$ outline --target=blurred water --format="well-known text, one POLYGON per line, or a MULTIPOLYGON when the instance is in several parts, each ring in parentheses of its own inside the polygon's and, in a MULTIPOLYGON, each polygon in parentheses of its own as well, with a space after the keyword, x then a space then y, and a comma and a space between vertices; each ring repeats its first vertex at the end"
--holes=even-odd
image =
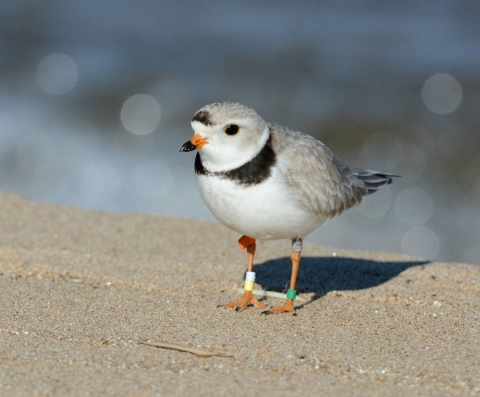
POLYGON ((118 212, 143 212, 212 219, 197 193, 193 173, 193 156, 177 153, 180 146, 191 136, 190 118, 199 107, 215 101, 239 101, 257 110, 265 119, 315 135, 353 166, 398 173, 404 176, 385 190, 365 199, 363 205, 325 224, 307 239, 317 243, 345 248, 396 251, 432 259, 480 263, 479 239, 480 231, 480 111, 480 4, 476 1, 375 2, 367 0, 309 1, 298 3, 283 1, 212 1, 207 4, 183 1, 169 2, 145 1, 37 1, 3 0, 0 7, 0 187, 37 200, 118 212))

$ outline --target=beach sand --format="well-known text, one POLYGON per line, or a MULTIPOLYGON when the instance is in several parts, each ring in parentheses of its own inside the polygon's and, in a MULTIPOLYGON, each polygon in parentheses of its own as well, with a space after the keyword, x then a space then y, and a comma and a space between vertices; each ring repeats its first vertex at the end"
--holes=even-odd
MULTIPOLYGON (((216 306, 238 299, 246 268, 246 253, 239 249, 236 241, 239 235, 214 222, 149 215, 113 214, 35 203, 9 193, 0 193, 0 396, 157 396, 180 395, 217 396, 320 396, 399 396, 480 395, 480 267, 466 264, 428 262, 400 255, 377 252, 353 252, 305 244, 297 288, 301 296, 309 298, 310 303, 297 303, 297 316, 285 315, 264 316, 258 308, 237 312, 216 306), (201 358, 189 353, 140 345, 141 340, 162 341, 216 352, 234 354, 232 358, 201 358)), ((281 291, 290 278, 290 241, 258 242, 255 264, 258 288, 281 291)), ((270 298, 263 300, 269 304, 282 304, 283 300, 270 298)))

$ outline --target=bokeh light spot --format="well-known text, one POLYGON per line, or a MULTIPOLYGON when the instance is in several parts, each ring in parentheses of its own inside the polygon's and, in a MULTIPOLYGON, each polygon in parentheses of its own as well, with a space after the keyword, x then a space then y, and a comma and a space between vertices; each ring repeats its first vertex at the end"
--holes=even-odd
POLYGON ((166 195, 171 192, 173 185, 173 178, 171 170, 166 163, 158 160, 149 160, 137 166, 134 172, 133 179, 135 187, 138 193, 147 198, 158 198, 166 195))
POLYGON ((379 222, 388 211, 391 205, 392 200, 391 196, 391 192, 389 188, 385 187, 371 195, 364 198, 361 204, 353 209, 352 214, 356 219, 362 223, 369 224, 379 222))
POLYGON ((459 105, 462 99, 462 90, 461 86, 457 80, 451 76, 446 74, 435 74, 426 80, 422 89, 422 97, 425 104, 432 112, 439 114, 445 114, 453 112, 459 105))
POLYGON ((62 54, 51 54, 46 57, 39 63, 36 74, 38 83, 43 90, 51 94, 57 95, 67 93, 73 88, 77 81, 78 77, 77 67, 74 61, 66 55, 62 54))
POLYGON ((431 216, 433 211, 433 204, 431 199, 427 192, 419 188, 408 188, 401 192, 397 197, 395 201, 395 211, 399 220, 403 223, 412 226, 419 226, 425 224, 431 216))
POLYGON ((402 252, 409 255, 432 260, 438 255, 440 243, 437 236, 432 230, 426 227, 414 227, 404 234, 401 245, 402 247, 402 252))
POLYGON ((143 94, 138 94, 129 98, 122 106, 120 117, 125 128, 132 133, 140 135, 147 134, 156 129, 160 122, 161 118, 161 109, 159 103, 151 96, 143 94))

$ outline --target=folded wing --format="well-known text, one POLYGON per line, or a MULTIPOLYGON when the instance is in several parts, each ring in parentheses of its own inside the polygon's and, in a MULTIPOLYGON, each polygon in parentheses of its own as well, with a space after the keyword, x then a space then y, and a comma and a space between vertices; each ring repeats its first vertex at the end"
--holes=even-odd
POLYGON ((316 216, 330 218, 340 214, 347 209, 360 204, 363 197, 376 191, 381 187, 392 182, 393 175, 376 171, 355 169, 350 167, 342 161, 329 149, 319 141, 306 134, 273 124, 269 124, 270 131, 273 138, 274 149, 276 153, 280 168, 293 192, 306 210, 316 216))

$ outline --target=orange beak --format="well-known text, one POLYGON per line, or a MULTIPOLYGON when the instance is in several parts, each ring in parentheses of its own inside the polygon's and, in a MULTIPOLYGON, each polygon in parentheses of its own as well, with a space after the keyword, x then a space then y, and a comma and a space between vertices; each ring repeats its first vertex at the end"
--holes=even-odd
POLYGON ((207 144, 208 142, 202 138, 199 134, 197 134, 188 141, 181 147, 180 152, 187 152, 197 149, 195 150, 200 150, 203 146, 207 144))
POLYGON ((197 134, 192 138, 191 137, 190 142, 194 145, 197 150, 200 150, 203 146, 207 144, 208 142, 202 138, 199 134, 197 134))

